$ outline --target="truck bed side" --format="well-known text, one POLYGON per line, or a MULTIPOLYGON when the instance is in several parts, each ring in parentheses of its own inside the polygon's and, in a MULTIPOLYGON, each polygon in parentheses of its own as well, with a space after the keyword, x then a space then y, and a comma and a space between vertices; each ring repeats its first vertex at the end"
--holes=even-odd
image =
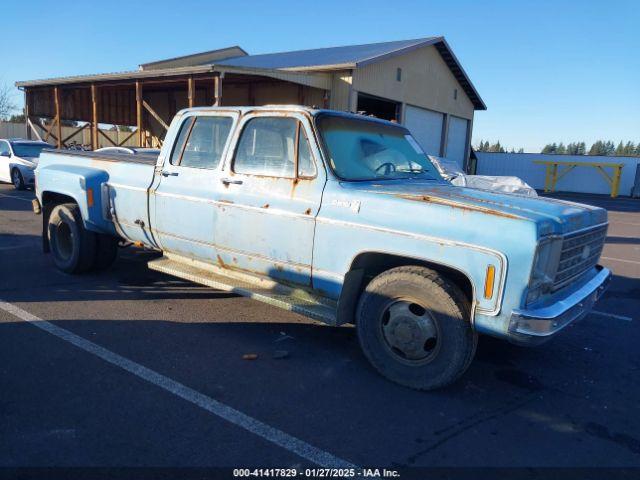
POLYGON ((148 189, 153 180, 156 156, 85 152, 51 151, 42 154, 36 173, 37 182, 36 193, 43 208, 43 220, 46 224, 49 212, 58 203, 74 202, 79 205, 85 227, 89 230, 102 233, 118 234, 129 240, 149 242, 148 222, 148 189))

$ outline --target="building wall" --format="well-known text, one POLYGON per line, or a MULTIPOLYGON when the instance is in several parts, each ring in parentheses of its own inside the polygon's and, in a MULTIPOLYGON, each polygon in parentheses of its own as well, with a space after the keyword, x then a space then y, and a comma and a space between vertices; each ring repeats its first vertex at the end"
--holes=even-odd
POLYGON ((473 119, 474 109, 473 104, 460 85, 434 46, 428 46, 411 51, 404 55, 397 56, 356 69, 353 76, 353 90, 433 110, 458 116, 469 120, 473 119), (397 67, 402 69, 401 81, 396 81, 397 67), (457 88, 457 100, 453 95, 457 88))
POLYGON ((349 99, 352 83, 352 73, 349 69, 345 71, 342 71, 332 74, 331 90, 329 108, 336 110, 349 111, 349 99))
MULTIPOLYGON (((550 160, 588 162, 623 163, 622 173, 619 194, 629 196, 634 183, 636 169, 640 162, 640 158, 636 157, 593 156, 573 155, 532 154, 474 152, 478 158, 476 174, 480 175, 503 176, 515 176, 519 177, 536 189, 544 190, 545 178, 545 166, 532 163, 536 160, 550 160)), ((604 194, 610 194, 610 187, 600 173, 591 167, 577 167, 557 182, 556 191, 604 194)), ((611 176, 611 169, 606 169, 610 176, 611 176)))

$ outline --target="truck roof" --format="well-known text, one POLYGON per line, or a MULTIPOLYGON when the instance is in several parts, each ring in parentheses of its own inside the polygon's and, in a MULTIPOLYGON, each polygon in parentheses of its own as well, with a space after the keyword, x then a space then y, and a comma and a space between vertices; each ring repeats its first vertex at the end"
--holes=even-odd
POLYGON ((187 108, 178 112, 178 116, 187 112, 196 111, 204 112, 209 111, 230 111, 228 110, 238 111, 242 114, 249 113, 255 111, 271 111, 294 112, 302 112, 312 116, 316 116, 325 113, 340 116, 353 118, 370 120, 392 125, 399 126, 397 123, 371 116, 357 113, 326 109, 319 109, 305 106, 295 105, 266 105, 262 106, 220 106, 198 107, 187 108))

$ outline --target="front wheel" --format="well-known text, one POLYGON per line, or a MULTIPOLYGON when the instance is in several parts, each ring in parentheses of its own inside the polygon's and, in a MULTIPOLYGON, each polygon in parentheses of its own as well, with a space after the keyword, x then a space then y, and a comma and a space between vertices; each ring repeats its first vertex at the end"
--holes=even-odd
POLYGON ((374 278, 366 288, 359 302, 356 324, 360 345, 369 362, 385 377, 396 383, 419 390, 432 390, 451 384, 461 376, 468 367, 474 355, 477 343, 477 334, 470 325, 470 308, 469 301, 457 286, 438 273, 427 268, 415 266, 406 266, 389 270, 374 278))
POLYGON ((19 169, 15 168, 12 171, 11 175, 12 183, 15 189, 18 190, 24 190, 25 188, 25 183, 22 175, 19 169))

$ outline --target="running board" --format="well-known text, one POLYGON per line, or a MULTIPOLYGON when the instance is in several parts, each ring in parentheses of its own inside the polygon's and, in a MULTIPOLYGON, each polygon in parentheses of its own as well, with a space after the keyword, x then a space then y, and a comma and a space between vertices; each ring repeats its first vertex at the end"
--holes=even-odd
POLYGON ((331 325, 336 325, 336 312, 335 303, 329 300, 318 298, 303 290, 292 288, 266 278, 258 278, 247 275, 186 258, 165 254, 165 256, 148 262, 148 268, 196 283, 204 285, 219 290, 233 293, 259 301, 315 319, 331 325))

